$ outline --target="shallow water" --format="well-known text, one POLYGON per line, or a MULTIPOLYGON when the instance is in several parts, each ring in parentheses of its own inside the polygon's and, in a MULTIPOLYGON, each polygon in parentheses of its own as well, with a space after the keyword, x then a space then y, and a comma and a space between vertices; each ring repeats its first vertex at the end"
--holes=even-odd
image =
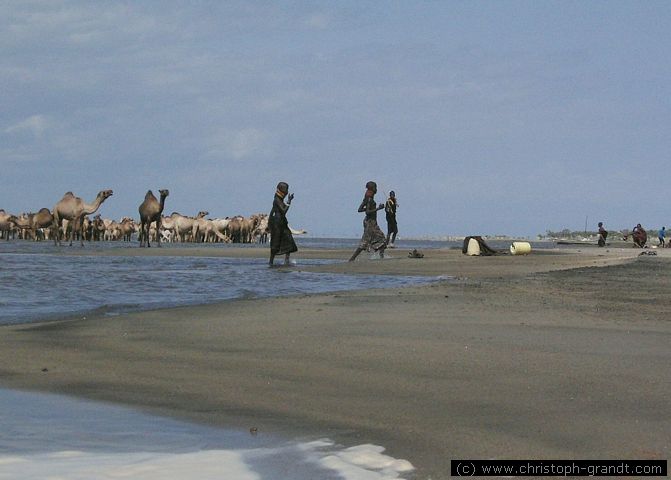
POLYGON ((206 427, 141 413, 130 409, 47 394, 0 390, 0 480, 41 480, 46 479, 91 480, 115 478, 132 478, 136 480, 175 480, 198 479, 273 480, 277 479, 314 480, 333 480, 340 479, 361 480, 394 479, 411 473, 414 469, 409 462, 384 455, 384 447, 372 445, 343 446, 326 439, 310 439, 292 440, 260 432, 254 435, 247 432, 206 427))
MULTIPOLYGON (((368 480, 406 478, 414 469, 409 462, 384 455, 384 447, 373 445, 342 446, 327 439, 288 439, 261 433, 253 436, 248 432, 210 428, 139 413, 129 409, 53 395, 30 393, 0 389, 0 479, 86 479, 131 478, 140 480, 231 479, 239 480, 294 479, 337 479, 368 480)), ((260 297, 378 287, 393 287, 430 281, 426 278, 410 277, 352 276, 298 271, 293 268, 268 268, 265 259, 210 257, 151 257, 71 255, 79 246, 58 248, 47 242, 0 242, 0 324, 21 323, 92 314, 116 315, 125 312, 181 305, 210 303, 229 299, 260 297)), ((86 244, 85 252, 130 247, 121 243, 86 244)), ((331 261, 300 260, 300 265, 324 264, 331 261)))
MULTIPOLYGON (((408 239, 398 238, 395 243, 396 251, 405 255, 407 251, 414 249, 423 250, 440 249, 461 249, 464 241, 450 241, 423 239, 408 239)), ((303 238, 297 239, 298 247, 311 248, 344 248, 352 250, 358 246, 360 239, 356 238, 349 239, 343 238, 303 238)), ((488 240, 486 244, 495 249, 508 250, 512 242, 511 240, 488 240)), ((565 248, 565 246, 559 245, 553 242, 532 242, 534 249, 544 249, 565 248)), ((387 250, 393 255, 394 250, 387 250)))
MULTIPOLYGON (((304 272, 289 268, 269 269, 265 259, 210 257, 167 257, 70 255, 64 254, 81 247, 55 247, 45 242, 38 244, 27 242, 0 242, 0 324, 22 323, 91 314, 113 315, 128 312, 184 305, 213 303, 231 299, 275 296, 366 288, 394 287, 431 281, 427 278, 362 275, 350 276, 337 274, 304 272)), ((117 244, 94 243, 85 247, 85 251, 122 248, 117 244)), ((313 265, 333 262, 318 260, 299 260, 300 265, 313 265)))

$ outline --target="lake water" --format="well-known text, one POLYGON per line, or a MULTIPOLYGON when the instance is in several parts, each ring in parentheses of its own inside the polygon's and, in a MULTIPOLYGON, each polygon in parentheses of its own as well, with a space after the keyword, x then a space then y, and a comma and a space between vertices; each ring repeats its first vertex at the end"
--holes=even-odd
POLYGON ((404 478, 414 470, 410 462, 385 455, 383 447, 368 444, 352 446, 338 445, 328 439, 284 439, 261 431, 253 435, 246 431, 212 428, 145 414, 126 408, 57 396, 0 389, 0 480, 108 480, 114 478, 141 480, 332 480, 380 480, 404 478))
MULTIPOLYGON (((304 272, 289 268, 269 269, 265 259, 242 258, 163 256, 158 257, 85 255, 103 249, 119 251, 138 246, 119 243, 92 243, 85 246, 82 255, 70 255, 73 251, 82 252, 81 247, 55 247, 47 242, 0 242, 0 324, 22 323, 94 314, 113 315, 128 312, 184 305, 213 303, 231 299, 276 296, 367 288, 396 287, 430 281, 426 278, 361 275, 353 276, 335 274, 304 272)), ((331 261, 298 259, 300 266, 324 264, 331 261)), ((171 244, 163 249, 179 249, 184 247, 171 244)), ((217 245, 204 248, 227 248, 217 245)))

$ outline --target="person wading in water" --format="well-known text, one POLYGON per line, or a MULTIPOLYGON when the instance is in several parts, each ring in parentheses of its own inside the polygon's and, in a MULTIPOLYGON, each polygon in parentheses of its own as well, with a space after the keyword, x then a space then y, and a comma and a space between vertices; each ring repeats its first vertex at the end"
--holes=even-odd
POLYGON ((380 257, 383 258, 386 245, 385 236, 378 225, 377 220, 377 211, 384 208, 384 204, 377 205, 373 196, 377 193, 377 186, 375 182, 369 181, 366 185, 366 192, 363 200, 358 208, 358 212, 365 213, 364 226, 364 232, 359 246, 353 254, 349 261, 354 261, 363 250, 370 251, 371 249, 380 253, 380 257))
POLYGON ((288 193, 289 185, 283 181, 278 184, 268 222, 271 236, 270 255, 269 265, 273 267, 275 255, 285 255, 285 265, 289 265, 290 254, 298 250, 288 225, 286 214, 293 199, 294 195, 288 193), (287 202, 283 202, 286 196, 287 202))
POLYGON ((385 209, 387 225, 388 226, 387 231, 386 243, 388 244, 389 248, 395 248, 394 244, 398 230, 396 216, 396 211, 399 206, 395 196, 395 192, 391 191, 385 205, 385 209))

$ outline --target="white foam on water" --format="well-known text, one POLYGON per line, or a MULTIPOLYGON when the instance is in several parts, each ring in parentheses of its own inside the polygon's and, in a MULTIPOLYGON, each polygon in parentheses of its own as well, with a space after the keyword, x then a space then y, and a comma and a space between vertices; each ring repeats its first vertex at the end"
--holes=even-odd
POLYGON ((0 389, 0 480, 192 480, 386 480, 399 479, 415 469, 410 463, 384 454, 384 447, 368 444, 346 448, 328 439, 309 441, 291 441, 261 432, 253 436, 247 432, 206 427, 141 413, 131 409, 54 395, 38 394, 0 389))
POLYGON ((399 479, 401 474, 412 472, 415 468, 408 461, 393 458, 382 453, 385 449, 383 447, 370 444, 366 444, 348 448, 322 458, 320 463, 325 467, 338 472, 346 480, 383 480, 399 479))
POLYGON ((295 478, 358 480, 385 480, 400 479, 402 474, 411 472, 415 469, 410 463, 383 454, 384 447, 368 444, 344 449, 337 447, 332 441, 325 440, 316 442, 288 445, 282 447, 238 450, 211 450, 183 453, 136 452, 113 453, 74 451, 65 451, 17 456, 0 457, 0 480, 99 480, 122 479, 145 480, 219 480, 223 478, 237 480, 287 479, 295 478), (303 466, 300 473, 292 468, 296 458, 290 454, 300 450, 304 455, 298 459, 298 464, 312 464, 312 468, 303 466), (257 464, 265 464, 264 473, 257 471, 257 464))

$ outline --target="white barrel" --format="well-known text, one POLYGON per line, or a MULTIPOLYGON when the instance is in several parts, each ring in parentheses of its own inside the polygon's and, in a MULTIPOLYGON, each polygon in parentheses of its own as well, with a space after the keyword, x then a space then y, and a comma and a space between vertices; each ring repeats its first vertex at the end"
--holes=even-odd
POLYGON ((510 253, 513 255, 525 255, 531 253, 531 244, 528 242, 513 242, 510 248, 510 253))
POLYGON ((468 242, 466 255, 471 256, 479 256, 481 253, 480 245, 479 245, 478 241, 473 238, 470 238, 468 242))

